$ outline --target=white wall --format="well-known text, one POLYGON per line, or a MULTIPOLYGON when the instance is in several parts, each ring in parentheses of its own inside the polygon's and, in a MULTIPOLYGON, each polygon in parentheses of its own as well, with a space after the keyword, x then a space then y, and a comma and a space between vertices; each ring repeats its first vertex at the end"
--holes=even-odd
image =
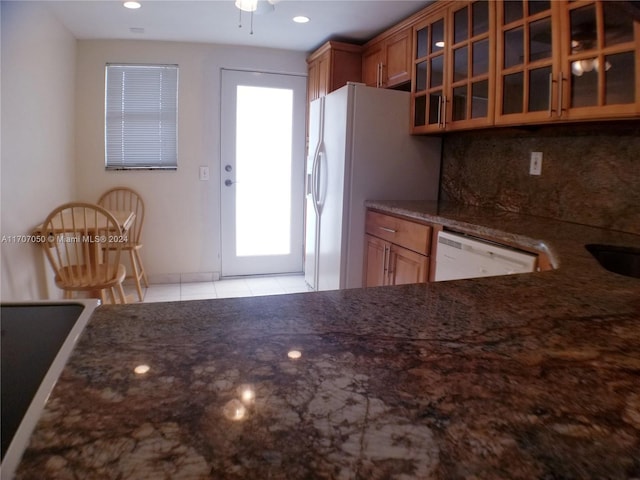
POLYGON ((146 208, 142 256, 152 282, 177 281, 182 273, 182 280, 205 279, 220 272, 220 204, 220 68, 241 69, 306 75, 306 55, 301 52, 241 47, 187 43, 136 41, 87 41, 78 41, 76 89, 76 164, 78 197, 83 200, 96 201, 101 192, 115 185, 126 185, 138 190, 145 200, 146 208), (107 62, 179 64, 179 104, 178 171, 104 171, 104 69, 107 62), (199 181, 198 172, 201 165, 210 166, 210 181, 199 181))
MULTIPOLYGON (((75 199, 74 96, 76 39, 41 5, 30 2, 3 2, 1 6, 1 170, 1 232, 3 236, 24 235, 29 233, 56 205, 75 199)), ((47 285, 42 251, 32 244, 18 243, 2 243, 0 298, 4 301, 31 300, 45 297, 47 285)))

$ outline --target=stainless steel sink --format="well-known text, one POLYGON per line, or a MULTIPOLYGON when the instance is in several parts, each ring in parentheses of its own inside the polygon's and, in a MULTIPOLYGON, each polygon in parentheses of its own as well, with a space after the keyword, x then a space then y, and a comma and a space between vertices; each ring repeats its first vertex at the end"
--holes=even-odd
POLYGON ((12 478, 33 430, 49 395, 89 318, 98 304, 97 300, 86 299, 80 300, 52 302, 46 301, 26 303, 2 304, 0 308, 2 317, 1 334, 1 429, 2 445, 0 471, 0 478, 12 478))
POLYGON ((640 278, 640 248, 632 247, 609 245, 593 244, 589 244, 584 246, 598 261, 602 267, 612 272, 622 275, 630 277, 640 278))

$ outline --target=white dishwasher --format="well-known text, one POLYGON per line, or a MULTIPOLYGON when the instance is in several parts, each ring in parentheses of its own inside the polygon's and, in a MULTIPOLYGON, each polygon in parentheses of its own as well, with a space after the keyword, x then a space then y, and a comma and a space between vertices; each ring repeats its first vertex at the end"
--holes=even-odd
POLYGON ((465 235, 442 231, 438 233, 438 240, 436 254, 436 262, 435 281, 441 281, 492 276, 531 272, 535 270, 537 259, 536 255, 465 235))

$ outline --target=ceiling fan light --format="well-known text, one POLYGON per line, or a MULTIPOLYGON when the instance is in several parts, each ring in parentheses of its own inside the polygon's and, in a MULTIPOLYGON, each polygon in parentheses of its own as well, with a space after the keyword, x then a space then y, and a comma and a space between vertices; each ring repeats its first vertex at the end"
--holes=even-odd
POLYGON ((135 1, 125 1, 123 4, 124 7, 130 9, 137 9, 141 8, 141 4, 139 2, 135 1))
POLYGON ((296 23, 301 23, 299 24, 307 23, 310 21, 309 17, 303 16, 294 16, 292 20, 296 23))
POLYGON ((243 11, 250 12, 254 12, 257 8, 258 4, 258 0, 235 0, 235 6, 239 9, 243 11))

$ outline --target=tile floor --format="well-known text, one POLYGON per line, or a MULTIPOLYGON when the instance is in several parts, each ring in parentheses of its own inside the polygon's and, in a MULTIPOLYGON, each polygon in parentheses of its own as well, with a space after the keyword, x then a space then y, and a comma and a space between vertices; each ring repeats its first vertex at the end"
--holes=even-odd
MULTIPOLYGON (((281 276, 270 276, 248 277, 227 279, 211 282, 205 282, 174 284, 154 284, 143 290, 144 296, 143 303, 170 301, 236 297, 241 297, 305 292, 309 290, 302 275, 283 275, 281 276)), ((128 285, 127 292, 137 300, 134 286, 128 285)))

